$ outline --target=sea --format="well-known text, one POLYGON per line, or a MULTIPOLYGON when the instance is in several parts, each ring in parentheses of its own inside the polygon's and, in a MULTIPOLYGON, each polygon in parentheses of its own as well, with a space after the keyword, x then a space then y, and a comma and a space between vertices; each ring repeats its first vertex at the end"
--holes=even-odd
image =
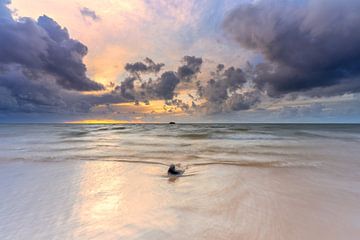
POLYGON ((237 239, 282 240, 303 239, 360 240, 360 125, 350 124, 112 124, 0 124, 0 240, 97 239, 113 240, 124 239, 237 239), (184 172, 181 176, 169 176, 167 171, 171 163, 184 172))

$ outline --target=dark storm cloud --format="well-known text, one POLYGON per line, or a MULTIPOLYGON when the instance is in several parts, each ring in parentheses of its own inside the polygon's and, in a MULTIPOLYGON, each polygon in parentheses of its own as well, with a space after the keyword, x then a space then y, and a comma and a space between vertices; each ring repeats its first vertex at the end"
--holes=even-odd
POLYGON ((158 74, 165 65, 166 64, 160 63, 156 63, 149 58, 145 58, 144 62, 127 63, 125 66, 125 70, 129 72, 133 76, 124 80, 121 84, 117 89, 121 89, 121 93, 126 97, 130 97, 130 99, 140 101, 147 101, 151 99, 163 99, 168 100, 173 99, 175 89, 180 82, 180 80, 177 73, 172 71, 167 71, 161 74, 161 76, 154 79, 150 78, 147 80, 143 80, 142 74, 158 74), (139 81, 141 85, 140 89, 135 89, 134 84, 135 81, 139 81))
POLYGON ((46 16, 41 16, 36 22, 30 18, 22 18, 18 20, 14 20, 11 16, 10 10, 6 6, 6 1, 0 1, 0 10, 3 14, 0 19, 0 65, 18 65, 27 71, 31 71, 35 75, 41 76, 43 74, 51 75, 59 85, 66 89, 82 91, 103 89, 103 86, 89 79, 86 75, 86 67, 82 61, 83 57, 87 54, 87 47, 78 41, 70 38, 67 29, 61 27, 52 19, 46 16))
POLYGON ((10 11, 7 7, 8 1, 0 0, 0 110, 3 114, 7 112, 28 113, 75 113, 88 112, 97 103, 102 101, 98 96, 82 95, 77 91, 94 90, 98 90, 103 89, 103 86, 90 80, 86 75, 86 68, 82 61, 87 52, 87 48, 82 43, 70 38, 67 30, 61 27, 53 20, 46 16, 42 16, 36 21, 30 18, 21 18, 17 20, 13 19, 10 11))
POLYGON ((201 70, 201 66, 203 62, 202 58, 198 58, 194 56, 185 56, 183 59, 184 65, 179 67, 177 71, 178 77, 182 80, 180 81, 188 82, 192 81, 200 71, 201 70))
POLYGON ((50 76, 46 75, 39 78, 34 78, 33 73, 24 71, 20 66, 10 66, 6 71, 2 71, 0 75, 0 112, 17 112, 30 113, 34 112, 39 113, 67 113, 88 112, 92 106, 90 96, 82 95, 74 91, 69 91, 63 88, 59 88, 55 81, 50 76))
POLYGON ((136 81, 136 78, 134 77, 128 77, 122 82, 120 86, 121 96, 122 96, 127 99, 131 100, 135 100, 136 102, 136 94, 135 90, 134 81, 136 81))
POLYGON ((245 72, 239 68, 230 67, 226 69, 223 64, 218 64, 216 72, 212 73, 213 78, 209 80, 205 86, 198 82, 198 94, 200 98, 206 100, 205 104, 203 106, 207 113, 214 113, 230 111, 234 111, 247 110, 256 105, 259 101, 259 95, 257 91, 253 91, 239 92, 239 91, 243 90, 243 87, 247 80, 245 72))
POLYGON ((177 76, 175 72, 168 71, 163 73, 160 78, 154 85, 154 91, 156 95, 157 96, 164 99, 172 99, 174 96, 174 92, 177 85, 179 84, 180 80, 177 76))
POLYGON ((135 82, 140 80, 135 77, 129 77, 122 81, 122 82, 119 86, 115 88, 115 93, 119 94, 126 99, 130 101, 141 101, 146 102, 150 100, 155 100, 160 99, 169 100, 173 99, 175 93, 175 89, 180 82, 180 80, 177 76, 175 72, 169 71, 163 73, 160 77, 155 80, 149 79, 148 81, 140 82, 141 84, 139 88, 135 88, 135 82))
POLYGON ((48 47, 48 58, 43 61, 45 70, 50 73, 54 74, 57 78, 57 83, 67 89, 80 90, 78 91, 95 90, 99 90, 103 89, 103 86, 89 79, 86 75, 86 67, 82 60, 87 53, 87 47, 78 41, 70 38, 66 29, 62 29, 54 20, 46 16, 43 16, 38 19, 38 24, 45 29, 51 39, 49 40, 48 47))
POLYGON ((100 19, 100 18, 96 13, 95 11, 90 9, 86 7, 82 7, 81 9, 80 7, 80 13, 81 13, 83 17, 88 17, 92 19, 94 21, 99 21, 100 19))
POLYGON ((159 99, 172 100, 175 95, 175 89, 181 81, 190 82, 195 79, 201 68, 202 62, 202 58, 198 58, 193 56, 186 56, 182 58, 184 64, 178 68, 178 72, 169 71, 163 72, 159 78, 144 80, 142 76, 144 74, 158 74, 166 64, 160 63, 156 63, 148 57, 143 62, 127 63, 125 66, 125 70, 129 72, 132 76, 124 80, 118 88, 124 96, 134 100, 134 99, 144 101, 152 99, 159 99), (141 84, 141 89, 135 89, 134 84, 138 80, 141 84))
POLYGON ((157 73, 161 70, 164 65, 163 63, 156 63, 152 60, 149 58, 145 58, 143 62, 127 63, 125 66, 125 70, 129 72, 130 73, 134 74, 137 76, 139 76, 139 74, 148 73, 157 73))
POLYGON ((199 85, 198 88, 198 92, 199 96, 205 99, 210 102, 222 102, 228 98, 230 94, 234 93, 244 85, 247 80, 245 74, 241 69, 237 68, 231 67, 223 71, 224 67, 219 69, 219 66, 224 66, 219 64, 217 73, 213 73, 213 78, 209 80, 205 86, 199 85))
POLYGON ((255 3, 241 5, 230 13, 226 18, 223 24, 225 31, 244 47, 250 49, 261 52, 266 57, 266 62, 257 66, 255 70, 254 81, 259 88, 266 90, 270 96, 280 96, 287 93, 312 91, 312 95, 330 94, 335 95, 360 91, 359 85, 360 65, 360 2, 356 0, 341 1, 331 0, 311 0, 301 1, 279 0, 262 0, 255 3))
POLYGON ((250 109, 258 103, 260 102, 259 94, 256 92, 246 92, 241 94, 237 93, 236 93, 230 96, 227 100, 225 104, 225 109, 228 111, 237 111, 246 110, 250 109))

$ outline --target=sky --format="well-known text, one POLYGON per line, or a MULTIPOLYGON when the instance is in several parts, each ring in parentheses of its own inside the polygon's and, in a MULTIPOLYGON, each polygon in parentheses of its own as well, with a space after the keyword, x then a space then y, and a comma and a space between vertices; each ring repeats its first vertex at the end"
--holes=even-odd
POLYGON ((360 122, 360 17, 360 2, 356 0, 177 0, 172 1, 160 0, 65 0, 61 1, 39 0, 30 3, 26 0, 0 0, 0 122, 103 122, 116 123, 169 122, 356 122, 360 122))

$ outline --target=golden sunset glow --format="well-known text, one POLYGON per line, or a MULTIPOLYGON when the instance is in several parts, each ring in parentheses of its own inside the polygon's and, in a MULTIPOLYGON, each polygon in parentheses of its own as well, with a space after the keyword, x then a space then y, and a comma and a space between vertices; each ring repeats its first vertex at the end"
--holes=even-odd
POLYGON ((110 82, 114 83, 117 81, 117 77, 123 72, 124 65, 126 64, 126 60, 130 58, 131 54, 124 49, 118 46, 109 46, 104 49, 105 50, 92 59, 88 58, 87 63, 89 69, 89 73, 96 81, 101 83, 107 86, 110 82))
POLYGON ((162 113, 170 111, 173 113, 180 113, 183 111, 179 108, 177 108, 173 106, 167 106, 163 100, 153 100, 147 105, 143 103, 139 103, 139 105, 134 105, 134 103, 130 102, 124 103, 114 104, 114 106, 121 108, 123 111, 128 112, 134 111, 146 114, 157 113, 162 113))
POLYGON ((123 120, 105 119, 84 119, 86 120, 72 121, 66 122, 64 123, 71 124, 125 124, 140 123, 144 123, 140 120, 136 120, 132 121, 123 120))

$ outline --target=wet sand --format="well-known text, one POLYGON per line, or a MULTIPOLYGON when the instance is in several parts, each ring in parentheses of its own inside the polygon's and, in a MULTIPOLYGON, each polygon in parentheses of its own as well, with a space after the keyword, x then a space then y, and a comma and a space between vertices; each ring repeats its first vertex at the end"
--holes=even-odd
POLYGON ((21 162, 1 163, 0 174, 0 239, 185 239, 349 239, 358 239, 360 232, 360 210, 358 180, 354 175, 353 183, 342 182, 342 176, 333 176, 330 180, 325 173, 312 168, 259 168, 224 166, 217 165, 194 167, 189 170, 193 175, 187 177, 173 178, 166 177, 166 168, 162 166, 141 164, 105 162, 63 162, 29 163, 21 162))

